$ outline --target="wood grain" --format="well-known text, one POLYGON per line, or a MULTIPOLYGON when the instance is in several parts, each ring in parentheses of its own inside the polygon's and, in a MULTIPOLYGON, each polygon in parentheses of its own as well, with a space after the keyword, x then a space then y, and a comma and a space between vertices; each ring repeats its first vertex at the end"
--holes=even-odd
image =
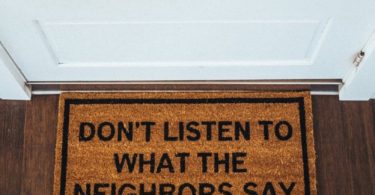
MULTIPOLYGON (((361 102, 340 102, 337 96, 313 96, 314 129, 315 135, 315 143, 317 155, 317 172, 318 194, 329 195, 343 194, 347 195, 368 194, 375 194, 375 101, 361 102)), ((0 101, 0 186, 1 194, 52 194, 53 180, 54 151, 57 113, 58 96, 34 96, 32 102, 0 101)))
POLYGON ((374 132, 374 112, 375 102, 339 102, 338 96, 313 96, 313 102, 314 124, 315 139, 317 156, 317 168, 318 194, 375 194, 375 171, 374 167, 375 163, 374 152, 375 139, 374 132))
POLYGON ((56 130, 57 120, 58 96, 34 96, 32 101, 27 102, 26 109, 26 116, 24 134, 23 181, 22 190, 22 194, 29 194, 42 195, 52 194, 53 182, 54 158, 54 151, 56 130))
POLYGON ((0 101, 0 194, 9 194, 16 195, 20 194, 20 188, 22 180, 22 169, 23 147, 23 133, 25 114, 25 102, 21 101, 0 101))

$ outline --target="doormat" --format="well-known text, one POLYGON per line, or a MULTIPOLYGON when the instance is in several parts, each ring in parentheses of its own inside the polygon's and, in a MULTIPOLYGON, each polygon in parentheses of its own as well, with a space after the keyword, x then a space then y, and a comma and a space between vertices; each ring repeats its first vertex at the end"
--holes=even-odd
POLYGON ((316 194, 315 152, 313 138, 311 97, 308 92, 183 92, 149 92, 145 93, 65 93, 60 96, 59 117, 55 155, 54 194, 98 195, 159 194, 171 195, 190 194, 204 195, 217 194, 227 195, 232 194, 264 195, 289 194, 316 194))

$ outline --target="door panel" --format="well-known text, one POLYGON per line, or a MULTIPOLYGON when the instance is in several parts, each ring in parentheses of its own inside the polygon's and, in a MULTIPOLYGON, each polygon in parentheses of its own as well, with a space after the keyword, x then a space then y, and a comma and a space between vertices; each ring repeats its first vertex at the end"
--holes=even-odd
POLYGON ((117 1, 89 2, 80 0, 50 1, 34 0, 36 1, 5 1, 0 8, 0 39, 29 81, 123 81, 146 80, 246 80, 269 79, 342 79, 352 67, 353 58, 361 49, 375 26, 375 7, 371 0, 357 1, 324 0, 306 1, 289 0, 285 1, 270 0, 259 2, 242 0, 218 1, 199 0, 185 1, 117 1))

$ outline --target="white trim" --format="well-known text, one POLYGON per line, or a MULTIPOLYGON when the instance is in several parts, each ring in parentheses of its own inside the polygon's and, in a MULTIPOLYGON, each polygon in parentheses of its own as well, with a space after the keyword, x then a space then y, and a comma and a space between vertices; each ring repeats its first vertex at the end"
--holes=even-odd
POLYGON ((311 91, 311 93, 310 91, 311 95, 339 95, 339 92, 337 91, 311 91))
POLYGON ((239 81, 233 81, 227 80, 229 81, 31 81, 27 84, 38 85, 60 85, 67 84, 72 85, 76 84, 95 85, 107 84, 114 85, 121 84, 125 85, 130 84, 216 84, 231 85, 235 84, 240 85, 312 85, 310 84, 317 85, 339 85, 343 82, 336 80, 329 81, 321 80, 268 80, 270 81, 265 80, 261 80, 239 81))
POLYGON ((26 85, 27 81, 23 75, 20 71, 15 63, 0 41, 0 99, 26 100, 30 100, 31 96, 31 92, 30 88, 26 85))
MULTIPOLYGON (((58 95, 64 92, 83 93, 98 93, 123 92, 129 93, 140 92, 215 92, 232 91, 230 90, 36 90, 31 92, 34 95, 58 95)), ((311 95, 338 95, 338 91, 311 91, 311 95)), ((239 91, 243 91, 245 90, 241 90, 239 91)))

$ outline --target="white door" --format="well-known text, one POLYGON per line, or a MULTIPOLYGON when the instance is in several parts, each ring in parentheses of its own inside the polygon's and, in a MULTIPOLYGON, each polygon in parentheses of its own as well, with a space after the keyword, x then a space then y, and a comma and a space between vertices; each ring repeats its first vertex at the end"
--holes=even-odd
POLYGON ((96 1, 74 0, 55 0, 51 1, 37 0, 2 0, 0 7, 0 40, 28 81, 103 81, 166 80, 244 80, 267 79, 342 79, 353 66, 353 58, 363 47, 375 27, 375 8, 373 0, 270 0, 260 1, 238 0, 193 0, 187 1, 165 0, 122 0, 96 1))

